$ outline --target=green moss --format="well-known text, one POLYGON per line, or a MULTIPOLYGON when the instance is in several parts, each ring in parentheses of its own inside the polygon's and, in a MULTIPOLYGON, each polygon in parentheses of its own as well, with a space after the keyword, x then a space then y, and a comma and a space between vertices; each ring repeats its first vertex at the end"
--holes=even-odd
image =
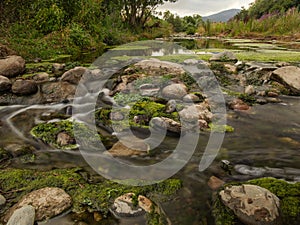
POLYGON ((134 187, 120 184, 107 180, 102 180, 96 183, 89 183, 81 176, 85 172, 79 168, 74 168, 70 169, 57 169, 45 172, 32 170, 18 169, 6 169, 0 171, 0 188, 1 190, 9 201, 6 205, 6 209, 14 204, 23 196, 31 191, 46 187, 56 187, 64 189, 72 197, 73 203, 72 212, 81 213, 86 211, 91 212, 101 212, 105 217, 108 213, 108 209, 113 199, 125 193, 132 192, 138 195, 149 195, 154 194, 171 195, 181 188, 181 182, 175 179, 166 180, 160 183, 148 186, 134 187))
POLYGON ((0 163, 9 159, 12 158, 11 154, 7 152, 7 151, 2 148, 0 148, 0 163))
POLYGON ((159 60, 172 62, 179 63, 183 63, 185 60, 190 59, 199 59, 199 56, 198 55, 188 54, 181 54, 177 55, 176 54, 172 55, 168 55, 155 57, 159 59, 159 60))
POLYGON ((232 210, 224 206, 219 196, 216 196, 213 204, 213 208, 212 213, 215 219, 215 224, 218 225, 232 225, 236 224, 237 219, 232 210))
POLYGON ((225 124, 227 125, 219 125, 212 123, 211 124, 210 122, 209 127, 212 132, 219 132, 223 133, 226 132, 230 133, 234 132, 234 128, 232 126, 225 124))
POLYGON ((82 123, 74 122, 67 120, 62 120, 58 122, 44 123, 39 124, 32 129, 30 133, 35 137, 40 139, 44 142, 56 148, 63 149, 75 149, 78 147, 75 143, 71 143, 67 145, 63 146, 59 145, 56 140, 57 140, 57 135, 62 132, 64 132, 68 134, 74 141, 75 142, 74 130, 76 129, 77 134, 80 134, 80 138, 83 139, 89 143, 93 143, 97 144, 97 140, 106 141, 103 137, 99 135, 95 135, 93 131, 88 128, 87 126, 82 123))

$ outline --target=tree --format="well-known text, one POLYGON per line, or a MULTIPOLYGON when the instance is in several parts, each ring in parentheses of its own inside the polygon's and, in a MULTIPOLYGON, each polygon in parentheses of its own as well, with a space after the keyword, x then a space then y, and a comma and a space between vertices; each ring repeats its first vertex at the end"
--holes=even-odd
POLYGON ((155 9, 160 5, 164 4, 166 2, 175 2, 178 0, 117 0, 119 4, 119 8, 121 11, 121 16, 130 27, 136 29, 143 28, 145 24, 152 14, 155 9))

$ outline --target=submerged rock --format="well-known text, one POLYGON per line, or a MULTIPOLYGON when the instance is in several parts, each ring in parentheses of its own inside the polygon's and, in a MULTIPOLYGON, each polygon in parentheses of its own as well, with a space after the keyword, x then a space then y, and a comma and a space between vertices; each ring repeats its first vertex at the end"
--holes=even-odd
POLYGON ((246 184, 239 186, 235 186, 227 187, 219 193, 222 201, 224 205, 231 209, 234 213, 241 221, 247 225, 275 225, 279 224, 280 216, 279 210, 280 208, 280 202, 279 198, 268 190, 259 186, 246 184))
POLYGON ((5 217, 7 219, 12 215, 15 210, 26 205, 30 205, 34 207, 36 211, 35 220, 40 221, 51 218, 60 214, 72 206, 72 198, 63 190, 59 188, 50 187, 46 187, 32 192, 26 195, 14 206, 9 210, 5 217))
POLYGON ((149 147, 146 143, 142 142, 133 141, 130 143, 126 141, 126 145, 119 141, 120 142, 115 143, 111 149, 107 151, 113 156, 124 157, 126 157, 140 155, 146 155, 150 149, 150 145, 149 147))
POLYGON ((8 225, 33 225, 35 220, 35 208, 29 205, 24 205, 24 206, 14 211, 13 215, 12 215, 7 224, 8 225))
POLYGON ((8 57, 4 59, 0 59, 0 75, 2 75, 9 78, 12 77, 14 77, 23 73, 25 69, 25 61, 21 56, 17 56, 13 55, 14 56, 8 56, 8 57))
POLYGON ((282 84, 291 91, 291 93, 296 95, 300 95, 300 68, 295 66, 284 66, 286 67, 282 67, 274 71, 273 72, 270 77, 270 79, 278 82, 282 84))

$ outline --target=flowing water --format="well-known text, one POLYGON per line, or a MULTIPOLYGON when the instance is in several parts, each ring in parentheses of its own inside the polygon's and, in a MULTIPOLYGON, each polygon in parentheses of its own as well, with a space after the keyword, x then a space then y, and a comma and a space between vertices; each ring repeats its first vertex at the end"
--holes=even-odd
MULTIPOLYGON (((227 123, 235 128, 235 132, 226 134, 221 148, 217 157, 207 170, 200 172, 198 168, 210 134, 206 132, 201 133, 195 153, 185 167, 174 176, 183 180, 183 188, 169 201, 158 203, 173 224, 183 225, 200 224, 214 224, 211 215, 211 198, 212 192, 206 183, 212 175, 222 178, 227 181, 232 180, 243 180, 242 176, 235 177, 228 174, 220 168, 220 160, 226 159, 235 164, 239 163, 262 167, 284 168, 290 170, 292 175, 286 179, 294 180, 300 178, 300 97, 281 97, 282 103, 276 104, 256 105, 246 112, 227 111, 227 123)), ((49 114, 54 112, 67 113, 69 104, 48 104, 50 105, 12 106, 0 106, 0 114, 1 122, 0 127, 1 147, 13 143, 24 143, 33 145, 38 149, 36 161, 24 164, 17 159, 12 161, 11 167, 49 170, 53 168, 65 168, 77 166, 82 167, 91 173, 95 173, 88 165, 78 151, 66 151, 56 150, 31 137, 29 131, 36 123, 40 121, 41 115, 49 114)), ((141 163, 140 164, 159 161, 163 159, 177 146, 178 137, 167 137, 159 147, 157 152, 153 158, 133 159, 128 161, 141 163)), ((144 224, 145 218, 129 218, 118 220, 105 220, 98 224, 144 224)), ((68 225, 74 224, 69 213, 41 224, 50 225, 59 224, 68 225)))

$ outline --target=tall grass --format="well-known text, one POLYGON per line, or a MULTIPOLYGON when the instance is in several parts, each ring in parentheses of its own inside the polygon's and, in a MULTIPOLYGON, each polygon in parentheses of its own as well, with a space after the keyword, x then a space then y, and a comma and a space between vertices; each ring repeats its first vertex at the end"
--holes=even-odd
POLYGON ((201 34, 208 35, 216 35, 239 36, 251 36, 255 35, 272 36, 283 36, 283 35, 300 37, 300 13, 295 7, 285 13, 281 14, 268 14, 263 16, 259 19, 249 19, 247 22, 235 20, 230 21, 226 23, 212 23, 208 34, 207 30, 200 28, 198 30, 201 34))

